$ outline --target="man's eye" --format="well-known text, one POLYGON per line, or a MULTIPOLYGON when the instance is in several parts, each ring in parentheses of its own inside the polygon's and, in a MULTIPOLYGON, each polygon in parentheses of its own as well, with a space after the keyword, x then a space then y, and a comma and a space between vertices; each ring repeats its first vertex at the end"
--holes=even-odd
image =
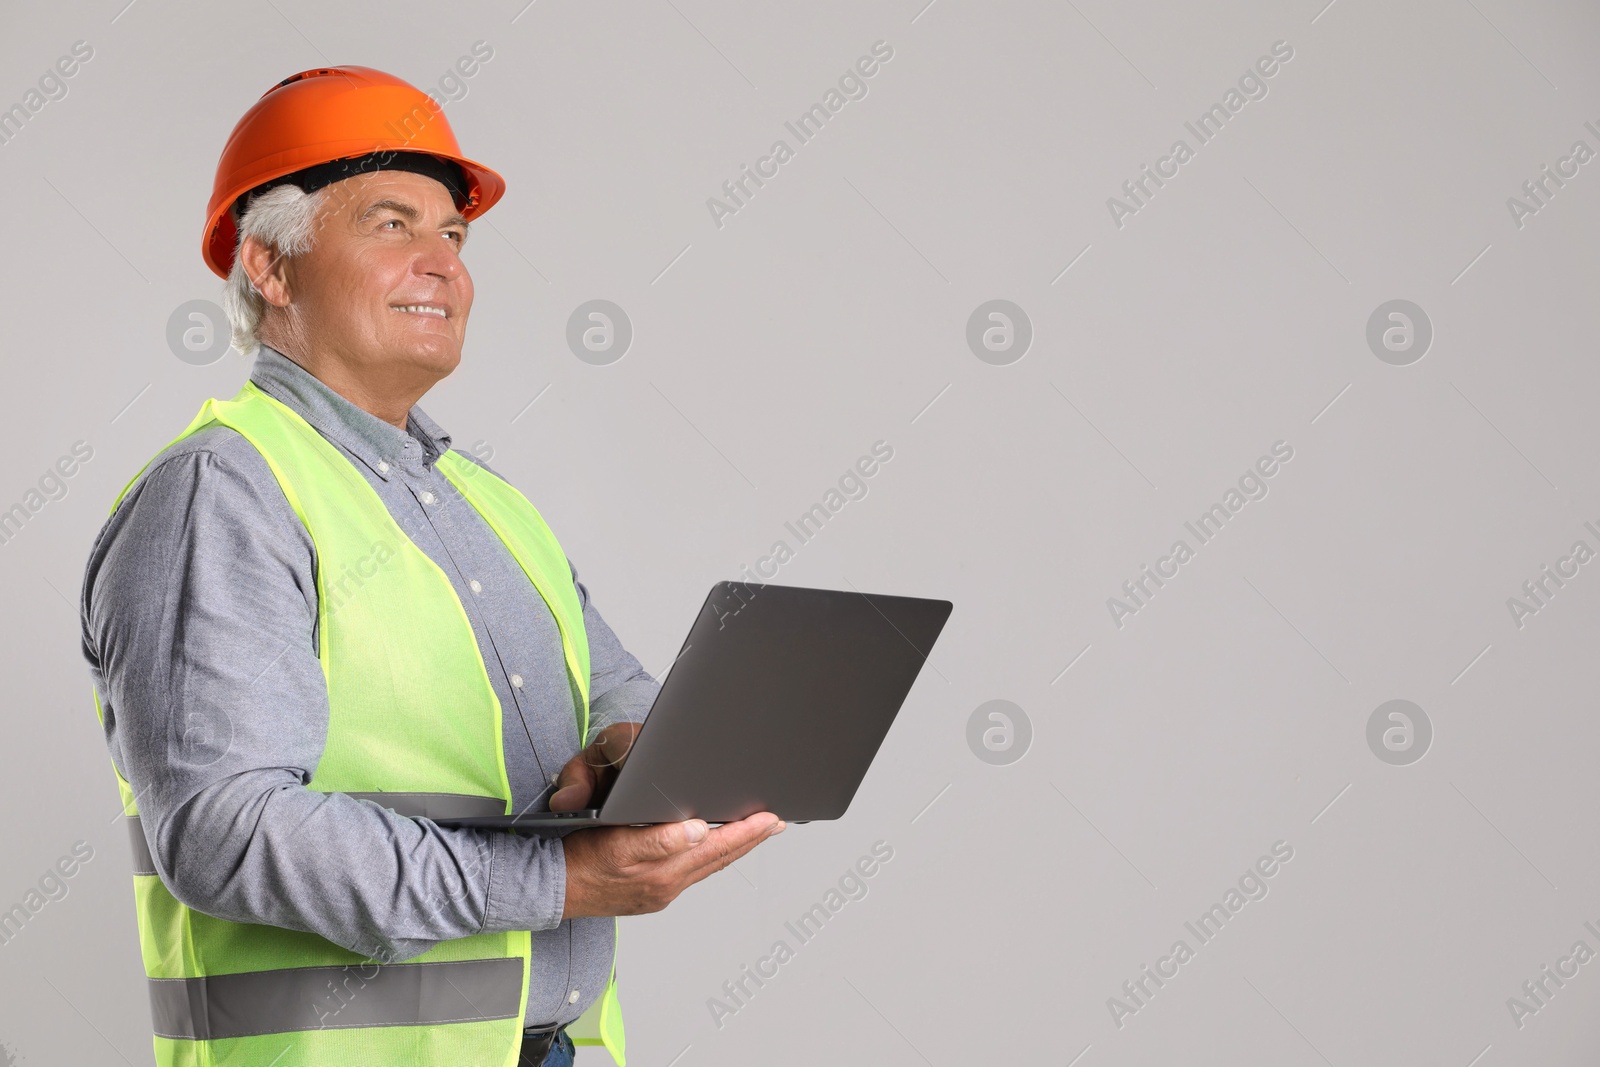
POLYGON ((391 226, 400 226, 404 224, 399 219, 391 219, 380 224, 380 229, 391 226))
POLYGON ((446 236, 452 238, 456 243, 460 244, 463 239, 463 235, 458 231, 447 231, 446 236))

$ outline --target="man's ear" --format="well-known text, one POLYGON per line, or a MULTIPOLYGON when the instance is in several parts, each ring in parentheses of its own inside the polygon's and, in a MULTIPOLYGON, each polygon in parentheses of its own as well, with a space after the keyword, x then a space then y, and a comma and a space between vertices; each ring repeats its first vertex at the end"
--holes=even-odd
POLYGON ((288 261, 271 246, 252 235, 243 239, 237 253, 239 260, 256 290, 268 304, 281 308, 290 305, 291 298, 287 275, 288 261))

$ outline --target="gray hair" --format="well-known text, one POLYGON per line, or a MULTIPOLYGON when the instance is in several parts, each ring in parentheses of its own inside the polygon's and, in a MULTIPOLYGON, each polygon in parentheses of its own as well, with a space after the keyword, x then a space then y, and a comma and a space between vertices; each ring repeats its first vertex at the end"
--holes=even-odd
POLYGON ((235 247, 235 257, 223 292, 223 307, 231 326, 231 345, 244 356, 255 356, 259 346, 256 334, 265 312, 266 303, 245 271, 238 253, 245 237, 252 236, 274 249, 281 258, 290 259, 308 252, 312 249, 317 211, 323 200, 326 188, 309 194, 292 184, 284 184, 255 197, 237 223, 239 237, 235 247))

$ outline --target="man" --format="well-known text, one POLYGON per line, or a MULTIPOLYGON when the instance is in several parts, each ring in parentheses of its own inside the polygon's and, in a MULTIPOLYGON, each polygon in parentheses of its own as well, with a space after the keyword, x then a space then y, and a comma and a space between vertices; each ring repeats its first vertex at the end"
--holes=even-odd
POLYGON ((504 190, 499 175, 463 157, 437 106, 406 82, 363 67, 310 70, 275 86, 241 119, 220 160, 203 252, 221 277, 236 347, 257 357, 249 380, 232 401, 214 400, 123 489, 91 552, 82 593, 83 648, 134 843, 136 899, 159 1064, 271 1067, 571 1064, 574 1043, 604 1044, 619 1066, 625 1062, 614 962, 616 916, 654 911, 784 827, 770 812, 712 829, 699 819, 653 827, 587 829, 552 838, 438 826, 449 816, 584 808, 608 786, 658 688, 608 627, 538 511, 482 462, 451 449, 451 439, 415 403, 458 365, 474 288, 460 253, 470 225, 504 190))

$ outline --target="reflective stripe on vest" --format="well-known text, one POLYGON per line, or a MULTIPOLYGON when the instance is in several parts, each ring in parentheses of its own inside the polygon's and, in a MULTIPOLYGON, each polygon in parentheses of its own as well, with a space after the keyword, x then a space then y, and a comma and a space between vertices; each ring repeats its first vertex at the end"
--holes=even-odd
POLYGON ((150 992, 155 1034, 165 1038, 217 1040, 304 1030, 440 1024, 515 1018, 519 1015, 520 961, 508 958, 428 963, 368 964, 363 967, 308 967, 178 979, 150 979, 150 992))
MULTIPOLYGON (((360 471, 296 413, 248 381, 232 401, 208 400, 176 441, 214 422, 233 427, 260 452, 315 544, 319 652, 330 702, 326 743, 308 788, 351 794, 404 815, 435 818, 508 813, 512 804, 501 739, 501 710, 464 608, 445 573, 406 536, 360 471)), ((117 774, 134 851, 136 906, 160 1067, 344 1067, 365 1062, 407 1067, 441 1064, 516 1065, 520 1047, 530 962, 529 932, 490 933, 448 940, 403 963, 383 964, 309 933, 265 925, 235 923, 195 911, 174 898, 156 873, 131 786, 117 774)), ((499 537, 546 603, 557 623, 574 698, 574 752, 588 732, 589 657, 581 607, 563 551, 537 511, 515 487, 449 451, 435 466, 499 537)), ((602 1044, 623 1067, 624 1039, 614 965, 605 990, 567 1033, 579 1044, 602 1044)), ((171 711, 176 733, 194 716, 216 715, 221 709, 179 707, 171 711)), ((117 497, 112 512, 144 471, 140 470, 117 497)), ((183 739, 172 738, 174 758, 181 758, 183 739)))

